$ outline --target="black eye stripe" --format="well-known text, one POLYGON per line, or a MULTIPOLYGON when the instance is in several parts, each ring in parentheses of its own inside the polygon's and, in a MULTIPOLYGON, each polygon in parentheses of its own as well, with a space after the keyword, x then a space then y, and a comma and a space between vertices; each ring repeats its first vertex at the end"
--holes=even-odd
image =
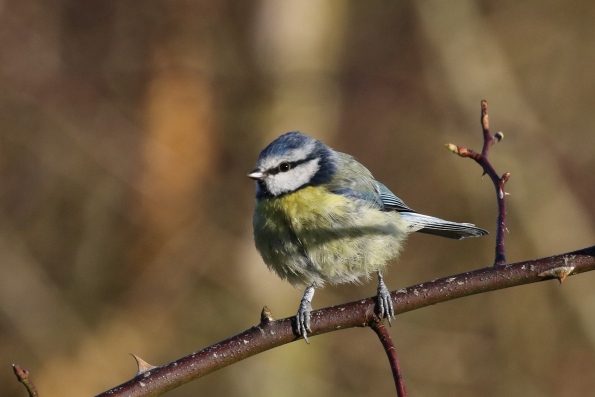
POLYGON ((275 167, 268 170, 267 169, 267 173, 271 175, 275 175, 281 172, 280 167, 278 167, 282 164, 287 164, 289 165, 289 169, 292 169, 300 165, 308 162, 314 159, 316 157, 309 157, 304 159, 296 161, 290 161, 284 162, 275 167))

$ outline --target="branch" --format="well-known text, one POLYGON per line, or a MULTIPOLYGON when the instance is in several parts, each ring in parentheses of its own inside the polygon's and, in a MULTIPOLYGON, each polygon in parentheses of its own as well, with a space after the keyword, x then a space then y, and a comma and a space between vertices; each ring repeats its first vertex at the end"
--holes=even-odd
POLYGON ((398 397, 407 397, 405 386, 396 351, 391 337, 383 323, 375 323, 370 327, 374 330, 383 346, 389 361, 395 382, 398 397))
POLYGON ((483 169, 483 175, 487 174, 492 181, 496 189, 498 206, 498 214, 496 240, 495 257, 494 266, 506 264, 504 239, 506 228, 506 207, 504 186, 510 177, 510 173, 505 173, 500 177, 493 167, 488 159, 489 150, 492 145, 502 140, 503 136, 502 132, 498 132, 492 136, 489 128, 488 105, 486 100, 481 100, 481 122, 484 141, 481 154, 469 149, 449 143, 444 145, 450 150, 462 157, 469 157, 476 161, 483 169))
MULTIPOLYGON (((504 232, 506 230, 506 211, 504 186, 511 174, 506 173, 500 178, 488 159, 489 150, 493 144, 498 142, 503 138, 503 134, 499 132, 492 136, 490 132, 487 101, 481 100, 481 120, 483 139, 484 141, 481 154, 469 149, 451 144, 444 145, 455 153, 462 157, 469 157, 474 159, 477 163, 481 165, 484 171, 482 176, 488 174, 492 180, 496 189, 498 206, 498 213, 495 256, 494 266, 503 265, 506 263, 505 255, 504 232)), ((387 353, 397 388, 397 393, 399 397, 406 397, 405 389, 394 345, 390 337, 384 328, 375 324, 371 326, 377 334, 387 353)), ((390 315, 388 319, 390 326, 390 315)))
MULTIPOLYGON (((480 293, 557 278, 561 283, 567 276, 595 270, 595 246, 580 250, 550 257, 500 266, 494 266, 439 279, 402 289, 391 293, 396 315, 402 313, 443 302, 480 293)), ((99 395, 97 397, 118 396, 156 396, 181 385, 256 354, 299 339, 294 333, 292 323, 296 317, 274 320, 265 307, 259 324, 235 336, 163 366, 154 368, 141 373, 131 380, 99 395)), ((311 320, 312 336, 347 328, 371 326, 379 320, 375 314, 375 297, 361 300, 313 311, 311 320)))
POLYGON ((13 364, 13 370, 19 382, 21 382, 26 388, 30 397, 38 397, 39 395, 35 386, 29 377, 29 371, 21 367, 17 364, 13 364))

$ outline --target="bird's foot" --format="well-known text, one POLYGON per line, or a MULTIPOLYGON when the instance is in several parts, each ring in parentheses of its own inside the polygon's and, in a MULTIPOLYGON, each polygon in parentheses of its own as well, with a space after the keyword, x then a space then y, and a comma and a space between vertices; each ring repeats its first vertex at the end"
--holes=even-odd
POLYGON ((310 323, 310 314, 312 310, 311 303, 303 299, 300 304, 296 318, 297 333, 302 336, 303 336, 306 342, 309 343, 308 336, 307 337, 308 332, 311 332, 310 323))
POLYGON ((312 332, 310 326, 310 321, 312 308, 311 303, 314 293, 314 287, 310 285, 305 291, 300 304, 296 317, 296 331, 299 335, 303 336, 305 341, 309 344, 308 336, 308 332, 312 332))
POLYGON ((382 274, 378 273, 379 281, 377 292, 377 304, 379 317, 382 319, 386 318, 391 326, 391 320, 395 318, 394 309, 390 294, 383 280, 382 274))

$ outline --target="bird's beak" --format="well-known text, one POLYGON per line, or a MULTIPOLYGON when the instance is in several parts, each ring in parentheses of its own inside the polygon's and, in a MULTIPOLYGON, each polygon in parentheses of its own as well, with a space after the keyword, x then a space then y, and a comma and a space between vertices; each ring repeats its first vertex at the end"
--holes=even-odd
POLYGON ((268 177, 268 173, 260 170, 260 169, 257 168, 250 172, 247 176, 252 179, 254 180, 261 181, 267 178, 268 177))

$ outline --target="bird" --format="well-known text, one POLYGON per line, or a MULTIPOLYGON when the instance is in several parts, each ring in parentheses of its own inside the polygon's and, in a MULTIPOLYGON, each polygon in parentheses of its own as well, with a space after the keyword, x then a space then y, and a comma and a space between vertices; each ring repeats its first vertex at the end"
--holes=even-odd
POLYGON ((418 213, 407 205, 384 185, 376 180, 370 171, 352 156, 334 150, 322 142, 299 131, 291 131, 278 137, 261 151, 255 169, 246 175, 255 181, 256 197, 253 218, 254 244, 268 268, 295 287, 305 289, 296 315, 295 332, 309 343, 308 335, 311 331, 312 300, 316 288, 323 288, 325 284, 358 283, 375 273, 378 278, 376 309, 381 320, 394 318, 394 308, 383 277, 384 268, 390 260, 397 257, 407 236, 414 231, 455 239, 487 235, 487 231, 469 223, 457 223, 418 213))

